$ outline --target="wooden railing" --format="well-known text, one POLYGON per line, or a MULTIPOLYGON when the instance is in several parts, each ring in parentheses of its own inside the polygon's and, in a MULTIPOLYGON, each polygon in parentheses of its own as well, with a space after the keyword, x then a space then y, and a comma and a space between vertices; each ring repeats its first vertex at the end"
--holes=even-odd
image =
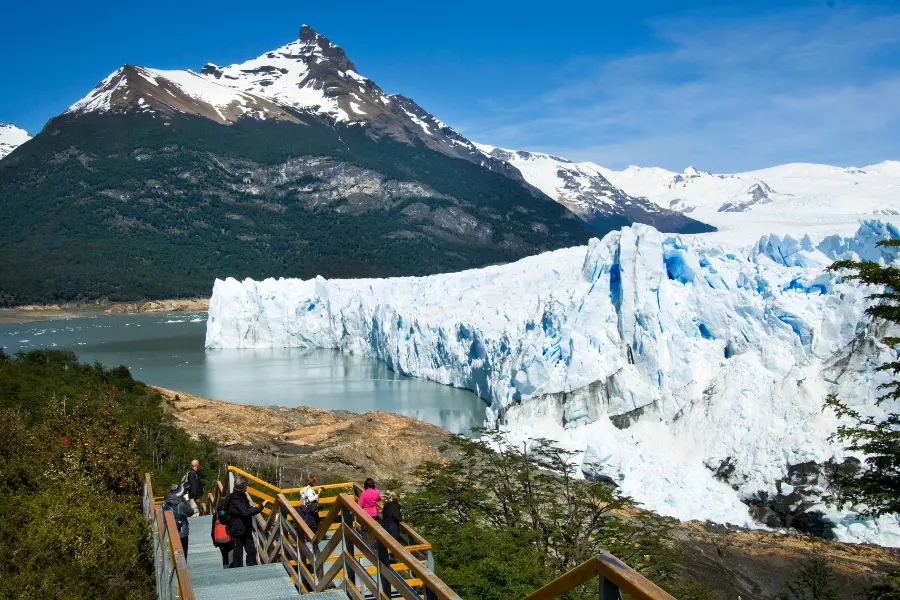
MULTIPOLYGON (((264 563, 282 562, 300 594, 324 591, 330 589, 343 589, 349 598, 359 600, 369 597, 387 600, 395 593, 406 600, 459 600, 458 596, 435 575, 431 544, 405 523, 401 523, 401 540, 397 540, 356 503, 362 490, 357 483, 345 483, 316 486, 317 491, 348 490, 331 497, 320 496, 320 522, 314 532, 298 514, 299 498, 288 498, 299 493, 301 488, 281 489, 235 467, 227 467, 227 477, 242 476, 252 483, 247 490, 251 497, 267 503, 263 511, 254 518, 254 531, 260 561, 264 563)), ((675 600, 672 596, 610 554, 599 554, 527 596, 522 600, 552 600, 596 578, 599 600, 618 600, 623 592, 635 600, 675 600)), ((231 487, 219 481, 207 498, 213 511, 231 487)))
POLYGON ((672 596, 610 554, 599 554, 527 596, 522 600, 549 600, 554 599, 594 578, 598 579, 598 592, 600 600, 619 600, 622 590, 635 600, 675 600, 672 596))
MULTIPOLYGON (((254 519, 255 540, 261 563, 282 562, 300 594, 343 588, 348 597, 363 600, 367 594, 377 598, 390 598, 393 590, 407 600, 458 600, 458 596, 433 574, 432 546, 406 524, 401 524, 401 540, 397 540, 356 504, 359 486, 355 482, 315 486, 319 493, 342 489, 347 491, 333 496, 320 496, 320 521, 315 531, 311 530, 296 510, 302 500, 287 497, 299 493, 301 488, 281 489, 235 467, 228 467, 229 477, 241 476, 252 482, 247 491, 250 496, 268 505, 254 519)), ((231 485, 218 481, 208 498, 211 507, 217 507, 231 485)))
POLYGON ((145 479, 143 498, 143 509, 145 518, 150 521, 152 538, 157 596, 161 600, 195 600, 187 568, 186 560, 172 511, 162 511, 153 495, 151 476, 147 472, 145 479))

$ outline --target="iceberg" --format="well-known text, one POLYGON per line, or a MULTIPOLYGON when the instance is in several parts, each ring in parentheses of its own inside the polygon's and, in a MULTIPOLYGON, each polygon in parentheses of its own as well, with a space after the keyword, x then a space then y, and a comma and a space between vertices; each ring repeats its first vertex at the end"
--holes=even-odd
MULTIPOLYGON (((381 359, 399 373, 472 390, 486 401, 486 423, 524 441, 539 436, 555 439, 577 452, 584 475, 608 478, 648 509, 684 520, 696 519, 758 527, 760 500, 794 492, 796 465, 838 465, 848 458, 841 447, 828 439, 840 422, 822 403, 832 392, 864 414, 883 415, 893 407, 876 404, 879 386, 887 377, 874 369, 891 354, 877 339, 884 331, 864 314, 869 290, 826 269, 837 258, 895 261, 897 249, 877 247, 878 240, 900 237, 895 227, 866 221, 853 238, 799 239, 769 235, 750 247, 732 247, 698 237, 663 234, 644 224, 627 227, 581 247, 557 250, 504 265, 427 277, 344 280, 216 280, 210 304, 206 340, 207 348, 330 347, 381 359)), ((895 518, 874 522, 822 508, 832 534, 840 539, 900 545, 900 526, 895 518)), ((827 491, 822 481, 803 480, 804 503, 816 503, 827 491)))

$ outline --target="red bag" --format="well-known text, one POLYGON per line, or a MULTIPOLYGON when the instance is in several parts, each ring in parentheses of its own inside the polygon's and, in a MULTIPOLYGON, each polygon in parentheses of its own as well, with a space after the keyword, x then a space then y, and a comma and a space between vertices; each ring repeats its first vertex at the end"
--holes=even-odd
POLYGON ((221 522, 217 520, 216 524, 215 524, 213 533, 214 543, 219 544, 223 544, 230 543, 231 539, 226 530, 226 526, 221 522))

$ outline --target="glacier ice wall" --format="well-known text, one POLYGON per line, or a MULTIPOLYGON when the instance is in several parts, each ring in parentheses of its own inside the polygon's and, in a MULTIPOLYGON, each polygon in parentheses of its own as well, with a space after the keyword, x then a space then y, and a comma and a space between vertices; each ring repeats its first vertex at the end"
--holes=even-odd
MULTIPOLYGON (((539 435, 554 438, 581 452, 584 471, 613 477, 624 491, 653 510, 683 519, 702 519, 751 525, 745 500, 760 492, 773 493, 790 465, 843 459, 842 450, 827 440, 838 424, 832 412, 821 410, 825 395, 835 392, 867 414, 889 409, 875 406, 879 377, 872 369, 886 357, 886 349, 872 342, 873 328, 864 314, 867 290, 825 269, 837 257, 861 257, 871 260, 895 260, 893 250, 875 246, 882 239, 900 236, 895 228, 875 221, 864 223, 854 238, 813 240, 766 236, 750 249, 716 245, 702 239, 663 234, 646 225, 627 227, 582 247, 554 251, 506 265, 430 277, 359 280, 216 280, 210 305, 206 344, 210 348, 265 347, 333 347, 378 358, 400 373, 473 390, 488 402, 487 420, 524 439, 539 435)), ((844 515, 832 514, 849 539, 893 540, 895 521, 867 524, 851 533, 844 515)))

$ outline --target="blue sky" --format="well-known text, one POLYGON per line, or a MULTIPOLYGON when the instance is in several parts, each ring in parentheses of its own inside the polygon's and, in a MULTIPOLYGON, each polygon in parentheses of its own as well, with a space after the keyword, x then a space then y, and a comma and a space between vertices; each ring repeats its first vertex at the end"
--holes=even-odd
POLYGON ((124 62, 160 68, 200 68, 207 62, 227 64, 253 57, 294 39, 301 23, 308 23, 345 49, 362 74, 376 80, 388 93, 402 92, 473 140, 507 147, 544 151, 617 168, 635 164, 680 170, 690 165, 718 172, 740 171, 797 161, 861 166, 900 157, 900 0, 878 3, 837 0, 726 0, 535 3, 520 2, 386 3, 259 3, 222 1, 214 3, 15 2, 5 7, 0 32, 6 50, 0 58, 0 121, 14 122, 34 133, 124 62))

